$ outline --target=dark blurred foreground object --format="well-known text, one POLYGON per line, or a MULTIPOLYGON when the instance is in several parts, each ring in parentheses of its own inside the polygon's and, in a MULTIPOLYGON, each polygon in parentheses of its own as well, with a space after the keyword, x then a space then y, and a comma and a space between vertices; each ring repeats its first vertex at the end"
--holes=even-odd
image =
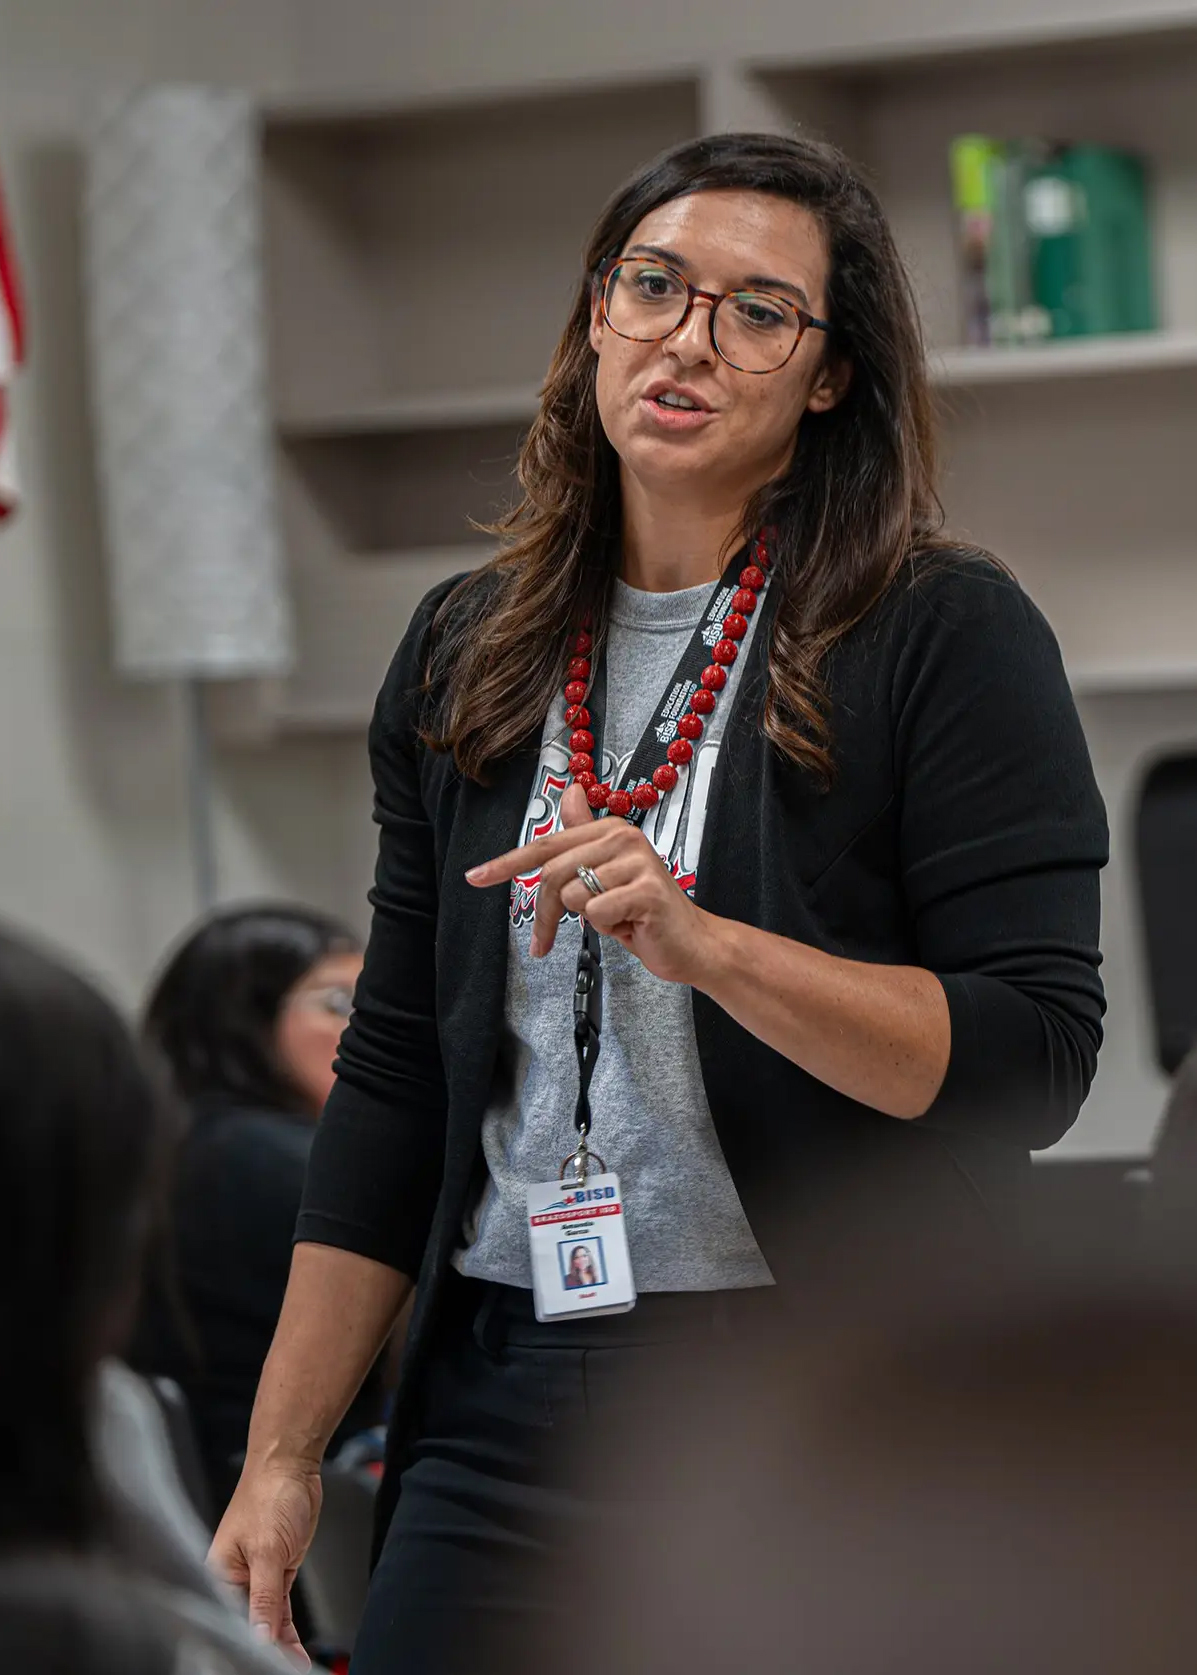
POLYGON ((103 1358, 122 1348, 134 1316, 145 1244, 155 1217, 176 1125, 160 1089, 155 1087, 125 1026, 107 1002, 59 961, 0 930, 0 1177, 6 1188, 7 1251, 0 1283, 0 1337, 6 1368, 0 1387, 4 1482, 0 1503, 0 1550, 33 1543, 80 1548, 97 1537, 103 1511, 88 1440, 93 1377, 103 1358))
POLYGON ((1150 1285, 1114 1285, 1020 1296, 839 1344, 834 1354, 811 1360, 798 1347, 761 1343, 733 1369, 719 1356, 661 1384, 654 1401, 674 1413, 673 1433, 641 1424, 643 1397, 587 1461, 608 1513, 551 1558, 559 1616, 526 1671, 558 1668, 566 1644, 572 1672, 676 1675, 962 1675, 1175 1675, 1191 1666, 1197 1625, 1192 1556, 1197 1549, 1197 1295, 1150 1285))
POLYGON ((1050 1155, 1035 1162, 1019 1228, 1025 1256, 1040 1269, 1082 1275, 1109 1271, 1116 1262, 1131 1273, 1151 1254, 1151 1157, 1145 1156, 1054 1158, 1050 1155))
MULTIPOLYGON (((203 1566, 204 1534, 178 1482, 160 1409, 144 1384, 118 1360, 134 1318, 147 1239, 157 1217, 176 1124, 170 1103, 156 1084, 129 1030, 104 998, 57 959, 0 930, 0 1176, 6 1191, 8 1246, 0 1280, 0 1341, 5 1359, 0 1386, 0 1566, 64 1560, 110 1567, 159 1614, 176 1647, 193 1640, 209 1658, 193 1667, 252 1675, 277 1675, 285 1666, 255 1640, 203 1566)), ((58 1669, 52 1660, 39 1665, 20 1655, 20 1634, 33 1634, 44 1593, 30 1589, 27 1612, 11 1616, 13 1640, 0 1639, 5 1670, 58 1669)), ((95 1630, 102 1641, 107 1622, 135 1675, 157 1670, 154 1636, 125 1644, 115 1597, 95 1630)), ((61 1616, 91 1610, 92 1592, 69 1593, 61 1616)), ((87 1671, 88 1633, 81 1628, 76 1660, 60 1667, 87 1671)))
MULTIPOLYGON (((332 1080, 332 1060, 350 1005, 360 959, 360 944, 350 928, 313 908, 270 902, 222 909, 192 928, 166 962, 147 1004, 144 1029, 191 1116, 175 1170, 164 1280, 152 1295, 136 1350, 141 1369, 177 1382, 187 1397, 208 1481, 207 1509, 217 1521, 238 1479, 257 1382, 276 1326, 289 1274, 292 1243, 315 1125, 332 1080)), ((338 1434, 339 1441, 379 1421, 382 1405, 381 1381, 369 1379, 338 1434)))

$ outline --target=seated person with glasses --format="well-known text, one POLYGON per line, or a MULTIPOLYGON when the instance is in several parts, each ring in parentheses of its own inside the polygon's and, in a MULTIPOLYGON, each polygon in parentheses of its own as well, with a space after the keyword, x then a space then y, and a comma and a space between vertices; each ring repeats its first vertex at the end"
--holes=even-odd
MULTIPOLYGON (((305 907, 268 904, 221 910, 189 933, 162 970, 147 1005, 144 1028, 150 1044, 161 1054, 191 1117, 175 1176, 165 1283, 153 1302, 139 1356, 146 1370, 174 1377, 188 1396, 215 1513, 220 1514, 236 1480, 259 1376, 278 1318, 290 1266, 292 1242, 315 1125, 333 1080, 332 1064, 361 965, 360 943, 349 928, 305 907)), ((381 1417, 381 1391, 372 1381, 346 1419, 341 1436, 366 1428, 381 1417)))

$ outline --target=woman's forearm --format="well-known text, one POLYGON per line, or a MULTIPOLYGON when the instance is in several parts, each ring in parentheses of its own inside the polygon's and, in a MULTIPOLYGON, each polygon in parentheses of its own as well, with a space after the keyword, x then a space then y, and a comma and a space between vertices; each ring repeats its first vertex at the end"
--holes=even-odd
POLYGON ((950 1057, 951 1035, 947 998, 935 975, 918 967, 881 965, 846 960, 745 924, 704 914, 705 953, 692 982, 754 1035, 823 1082, 855 1100, 894 1117, 910 1119, 925 1114, 942 1085, 950 1057))
POLYGON ((272 1345, 262 1372, 249 1432, 246 1463, 253 1466, 281 1459, 319 1465, 330 1440, 391 1333, 413 1281, 375 1261, 332 1247, 301 1243, 295 1247, 287 1291, 272 1345))

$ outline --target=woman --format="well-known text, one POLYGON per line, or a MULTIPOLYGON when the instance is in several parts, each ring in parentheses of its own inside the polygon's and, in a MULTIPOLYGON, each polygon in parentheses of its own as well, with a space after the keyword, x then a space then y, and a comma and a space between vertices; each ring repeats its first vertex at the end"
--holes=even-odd
MULTIPOLYGON (((285 905, 254 905, 221 910, 192 930, 166 963, 147 1004, 144 1033, 163 1059, 192 1119, 180 1153, 172 1195, 171 1268, 181 1307, 176 1316, 158 1297, 140 1359, 151 1370, 176 1377, 188 1396, 215 1507, 222 1512, 236 1481, 258 1380, 282 1303, 314 1125, 333 1082, 332 1064, 361 964, 360 944, 350 929, 318 911, 285 905)), ((348 1419, 350 1428, 378 1420, 378 1392, 373 1385, 348 1419)))
POLYGON ((570 1252, 569 1263, 564 1283, 565 1289, 574 1290, 597 1286, 599 1282, 591 1252, 586 1246, 577 1246, 570 1252))
POLYGON ((7 1193, 7 1260, 0 1289, 0 1336, 6 1372, 0 1383, 3 1491, 0 1495, 0 1639, 13 1667, 35 1668, 21 1650, 38 1631, 38 1613, 73 1639, 74 1661, 57 1663, 54 1640, 37 1643, 46 1669, 90 1668, 89 1654, 103 1638, 120 1645, 119 1624, 155 1621, 161 1633, 160 1649, 190 1645, 196 1656, 186 1667, 269 1675, 285 1667, 229 1608, 203 1566, 204 1534, 177 1481, 160 1412, 143 1384, 112 1358, 124 1350, 134 1316, 148 1234, 158 1217, 169 1152, 176 1134, 175 1116, 122 1021, 100 994, 51 956, 0 930, 0 1171, 7 1193), (95 1589, 85 1588, 100 1612, 89 1629, 76 1583, 89 1569, 95 1589))
MULTIPOLYGON (((315 1148, 289 1294, 256 1404, 246 1471, 215 1544, 214 1559, 250 1590, 252 1614, 274 1629, 317 1510, 319 1452, 417 1275, 420 1284, 381 1508, 384 1535, 354 1672, 457 1668, 450 1629, 471 1620, 488 1633, 530 1604, 499 1558, 556 1539, 552 1519, 576 1517, 538 1473, 535 1440, 589 1410, 597 1367, 634 1361, 641 1345, 803 1305, 852 1263, 917 1284, 1000 1214, 1027 1170, 1029 1147, 1051 1145, 1075 1118, 1095 1068, 1104 1002, 1097 973, 1098 877, 1108 838, 1081 731, 1051 631, 1003 570, 942 537, 933 479, 931 405, 912 295, 879 206, 839 153, 823 144, 731 134, 680 146, 637 174, 603 212, 519 469, 524 492, 492 566, 428 596, 384 685, 370 737, 381 845, 366 969, 315 1148), (590 1089, 595 1149, 619 1180, 638 1304, 628 1314, 540 1323, 531 1300, 526 1189, 553 1182, 572 1148, 579 1070, 568 1026, 582 911, 600 938, 607 985, 602 1045, 590 1089)), ((592 1036, 583 969, 581 1042, 592 1036)))

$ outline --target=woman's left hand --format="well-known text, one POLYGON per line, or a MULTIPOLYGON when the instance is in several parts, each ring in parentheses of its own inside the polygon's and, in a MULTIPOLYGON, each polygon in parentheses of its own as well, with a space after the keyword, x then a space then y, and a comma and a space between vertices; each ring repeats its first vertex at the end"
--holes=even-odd
POLYGON ((562 801, 563 830, 507 853, 467 872, 467 880, 477 887, 495 886, 541 869, 530 952, 534 957, 546 955, 553 945, 561 919, 566 912, 583 913, 595 929, 620 941, 658 978, 691 985, 704 968, 715 921, 686 896, 640 829, 621 818, 594 819, 581 786, 569 787, 562 801), (594 895, 577 875, 581 866, 589 868, 604 887, 601 895, 594 895))

